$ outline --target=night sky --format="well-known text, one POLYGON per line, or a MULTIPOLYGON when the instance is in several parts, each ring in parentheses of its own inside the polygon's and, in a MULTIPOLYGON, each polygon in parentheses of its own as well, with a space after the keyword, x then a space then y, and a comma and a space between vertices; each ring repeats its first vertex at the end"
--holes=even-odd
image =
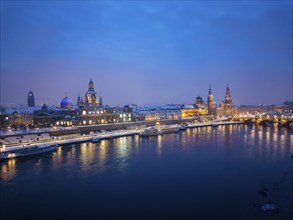
POLYGON ((89 78, 93 79, 97 93, 103 97, 104 104, 117 105, 132 104, 147 104, 194 103, 198 94, 206 99, 210 82, 217 104, 223 100, 227 83, 229 83, 234 104, 280 104, 292 98, 292 1, 259 1, 255 2, 217 1, 174 1, 170 2, 162 1, 157 2, 129 1, 122 2, 114 1, 105 2, 81 1, 70 2, 66 1, 41 2, 31 1, 1 1, 1 104, 26 104, 27 94, 31 88, 34 92, 37 104, 57 104, 66 95, 75 102, 79 94, 84 95, 87 90, 89 78))

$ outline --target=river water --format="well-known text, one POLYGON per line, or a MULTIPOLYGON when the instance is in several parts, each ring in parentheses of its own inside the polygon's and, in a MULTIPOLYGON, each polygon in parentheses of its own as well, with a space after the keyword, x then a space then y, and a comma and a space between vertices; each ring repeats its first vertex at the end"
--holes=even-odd
POLYGON ((293 132, 283 128, 239 125, 226 125, 215 128, 208 127, 188 129, 179 133, 147 138, 141 138, 137 136, 105 140, 95 144, 87 143, 65 146, 53 152, 28 158, 12 159, 0 162, 0 219, 7 219, 238 219, 293 219, 293 160, 291 156, 293 149, 293 132), (260 204, 273 203, 279 206, 278 212, 265 212, 260 210, 260 204), (259 188, 265 189, 268 193, 265 198, 258 192, 259 188))

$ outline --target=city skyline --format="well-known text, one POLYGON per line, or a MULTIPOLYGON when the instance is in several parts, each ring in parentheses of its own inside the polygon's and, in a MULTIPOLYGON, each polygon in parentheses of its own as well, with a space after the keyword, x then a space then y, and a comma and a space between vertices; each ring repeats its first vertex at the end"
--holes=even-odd
POLYGON ((27 96, 30 89, 34 92, 36 104, 56 104, 67 95, 75 104, 78 94, 83 96, 87 88, 88 79, 92 78, 98 95, 103 97, 105 104, 115 105, 132 104, 149 104, 194 103, 197 94, 202 96, 205 102, 210 82, 217 105, 223 100, 227 83, 230 85, 233 100, 236 105, 245 104, 281 104, 286 100, 292 100, 292 1, 272 2, 140 2, 15 2, 1 1, 1 104, 26 104, 27 96))

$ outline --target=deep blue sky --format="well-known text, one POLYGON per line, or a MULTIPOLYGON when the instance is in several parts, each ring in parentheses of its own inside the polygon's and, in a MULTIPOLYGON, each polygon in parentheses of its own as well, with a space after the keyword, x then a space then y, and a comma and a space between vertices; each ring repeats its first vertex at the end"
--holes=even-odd
POLYGON ((209 82, 211 83, 216 102, 220 103, 224 96, 227 81, 230 85, 233 100, 235 104, 281 103, 287 99, 292 99, 292 1, 259 1, 255 2, 217 1, 180 1, 124 2, 112 1, 108 2, 80 1, 71 2, 65 1, 42 2, 30 1, 1 1, 1 104, 25 104, 29 89, 33 89, 37 104, 56 104, 67 94, 75 103, 78 93, 85 95, 89 78, 93 79, 98 95, 102 95, 104 103, 112 105, 133 103, 142 104, 194 103, 197 93, 206 100, 209 82))

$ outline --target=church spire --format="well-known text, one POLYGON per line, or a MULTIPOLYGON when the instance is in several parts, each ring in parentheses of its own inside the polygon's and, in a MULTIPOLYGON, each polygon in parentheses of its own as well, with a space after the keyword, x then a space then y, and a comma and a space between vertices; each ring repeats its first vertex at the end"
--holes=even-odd
POLYGON ((99 107, 101 108, 105 107, 103 105, 102 97, 100 95, 99 103, 99 107))
POLYGON ((229 84, 227 82, 226 95, 226 96, 230 96, 230 91, 229 84))
POLYGON ((208 94, 211 95, 212 93, 211 88, 211 84, 209 82, 209 90, 208 94))

